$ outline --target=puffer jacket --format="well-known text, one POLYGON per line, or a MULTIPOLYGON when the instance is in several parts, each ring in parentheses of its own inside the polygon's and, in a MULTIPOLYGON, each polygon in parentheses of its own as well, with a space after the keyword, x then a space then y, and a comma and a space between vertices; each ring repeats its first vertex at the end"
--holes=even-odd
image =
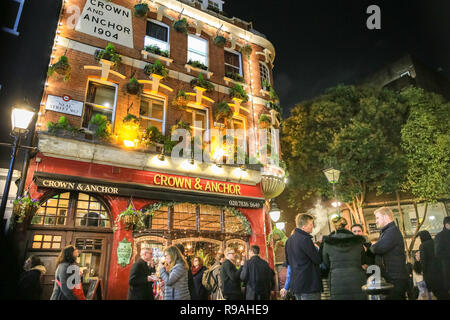
POLYGON ((364 237, 355 235, 350 231, 344 229, 323 238, 324 243, 322 252, 323 262, 329 270, 331 300, 365 300, 367 297, 362 291, 361 287, 365 284, 366 280, 365 274, 362 268, 363 260, 365 253, 363 246, 365 241, 364 237))
POLYGON ((181 261, 177 261, 174 267, 167 273, 166 268, 161 268, 160 273, 160 277, 163 279, 165 287, 164 290, 164 300, 190 300, 191 298, 189 291, 188 282, 188 271, 185 267, 181 261))
POLYGON ((370 249, 376 256, 376 260, 382 271, 382 275, 388 281, 407 279, 409 278, 406 268, 406 258, 403 237, 399 229, 393 221, 382 228, 378 242, 372 245, 370 249))
POLYGON ((67 285, 68 283, 69 277, 73 277, 73 273, 77 271, 74 269, 72 273, 68 273, 68 268, 71 264, 66 262, 62 262, 64 263, 59 264, 55 273, 55 282, 53 292, 50 300, 78 300, 76 295, 74 294, 73 289, 69 289, 67 285), (57 283, 58 280, 61 285, 61 288, 57 283))

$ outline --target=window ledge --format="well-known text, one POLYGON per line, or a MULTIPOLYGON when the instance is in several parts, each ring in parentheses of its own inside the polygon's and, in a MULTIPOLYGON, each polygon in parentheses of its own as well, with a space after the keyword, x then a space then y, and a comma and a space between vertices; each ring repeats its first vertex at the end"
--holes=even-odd
POLYGON ((172 62, 173 64, 173 59, 172 59, 159 55, 143 50, 142 49, 141 53, 144 59, 147 60, 149 56, 153 58, 161 60, 165 62, 166 62, 167 67, 168 65, 169 67, 172 62))
POLYGON ((227 77, 224 77, 224 82, 225 80, 226 85, 229 85, 230 82, 235 84, 239 84, 240 85, 245 89, 247 88, 247 85, 245 83, 238 81, 235 80, 227 77))
POLYGON ((188 64, 185 64, 185 69, 190 73, 192 69, 192 71, 196 71, 204 74, 208 76, 207 77, 209 80, 210 78, 213 74, 213 73, 207 70, 205 70, 198 68, 192 66, 188 64))
POLYGON ((270 92, 263 89, 261 89, 260 92, 263 96, 265 95, 270 96, 270 92))

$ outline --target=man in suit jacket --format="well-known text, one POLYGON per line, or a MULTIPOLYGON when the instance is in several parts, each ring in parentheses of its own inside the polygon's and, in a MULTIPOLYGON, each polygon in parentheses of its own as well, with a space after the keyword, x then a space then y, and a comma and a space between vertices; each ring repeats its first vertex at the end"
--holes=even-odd
MULTIPOLYGON (((242 271, 242 267, 238 271, 234 263, 235 259, 235 250, 232 248, 227 248, 225 251, 225 260, 221 267, 220 274, 221 279, 222 283, 222 291, 223 295, 226 300, 242 300, 241 287, 241 283, 240 276, 242 271)), ((241 266, 244 264, 244 260, 241 261, 241 266)))
POLYGON ((275 274, 267 262, 259 257, 260 249, 256 244, 250 247, 249 255, 250 259, 244 263, 240 277, 242 281, 246 282, 246 300, 270 300, 270 293, 274 286, 275 282, 274 278, 275 274))
POLYGON ((297 300, 321 300, 322 283, 320 275, 320 271, 321 257, 317 249, 313 243, 311 234, 314 227, 314 217, 307 214, 298 214, 295 219, 297 227, 287 241, 285 246, 286 258, 286 262, 291 268, 290 288, 294 294, 297 300))
POLYGON ((128 300, 154 300, 152 287, 153 283, 148 277, 153 273, 155 273, 155 268, 153 262, 152 250, 148 248, 141 249, 140 258, 132 265, 129 276, 129 283, 128 300))

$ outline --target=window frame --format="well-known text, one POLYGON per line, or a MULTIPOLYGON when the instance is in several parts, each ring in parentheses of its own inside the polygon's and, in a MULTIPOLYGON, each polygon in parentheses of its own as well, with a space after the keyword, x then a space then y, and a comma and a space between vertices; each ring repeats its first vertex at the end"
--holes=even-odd
POLYGON ((259 61, 259 66, 260 78, 261 88, 264 89, 263 84, 263 80, 264 80, 262 75, 263 75, 261 71, 261 66, 263 66, 267 71, 267 80, 270 85, 272 85, 270 70, 270 69, 267 64, 263 61, 259 61))
MULTIPOLYGON (((242 60, 242 54, 239 52, 238 51, 227 48, 225 48, 224 51, 224 56, 226 51, 227 52, 238 55, 239 57, 239 73, 241 76, 245 76, 243 75, 242 60)), ((224 61, 224 66, 229 66, 235 68, 236 68, 235 66, 228 64, 225 62, 225 58, 224 61)))
POLYGON ((118 98, 118 89, 119 85, 116 83, 108 81, 95 78, 88 77, 86 86, 84 99, 83 106, 83 112, 81 118, 81 127, 85 129, 88 129, 84 127, 83 126, 86 108, 85 107, 86 104, 96 105, 94 106, 100 106, 90 102, 87 102, 87 95, 89 90, 89 86, 90 82, 96 82, 105 85, 110 86, 115 88, 114 103, 111 122, 111 131, 114 132, 115 119, 116 115, 118 98))
MULTIPOLYGON (((244 153, 245 151, 248 155, 247 144, 247 121, 246 117, 240 115, 236 115, 236 114, 232 117, 230 125, 234 131, 234 123, 233 121, 234 119, 242 121, 242 122, 244 126, 243 131, 244 129, 244 136, 243 143, 244 153)), ((237 137, 234 142, 235 144, 235 152, 237 152, 237 148, 238 146, 237 141, 237 137)))
MULTIPOLYGON (((171 29, 168 25, 156 20, 152 19, 147 19, 147 23, 150 22, 161 26, 167 28, 167 50, 169 53, 170 56, 170 29, 171 29)), ((163 41, 152 37, 148 35, 147 34, 147 30, 146 30, 144 38, 144 49, 145 47, 145 38, 148 37, 160 42, 164 42, 163 41)), ((160 49, 162 50, 161 47, 160 49)), ((147 25, 146 26, 147 28, 147 25)))
MULTIPOLYGON (((161 120, 154 118, 139 115, 139 119, 142 118, 149 121, 154 121, 161 122, 162 124, 162 129, 161 133, 165 135, 166 124, 167 104, 167 99, 162 97, 150 94, 144 93, 141 95, 141 99, 144 97, 150 99, 161 101, 163 104, 163 119, 161 120)), ((140 99, 140 103, 141 105, 141 101, 140 99)))
MULTIPOLYGON (((192 34, 188 34, 187 45, 187 62, 189 62, 189 52, 193 52, 194 51, 189 50, 189 39, 190 37, 198 39, 204 41, 206 44, 205 62, 206 62, 205 64, 208 68, 209 70, 209 41, 206 39, 196 35, 192 34)), ((200 55, 201 54, 195 52, 193 53, 198 54, 200 55)), ((199 61, 197 60, 192 60, 195 61, 199 61)))
POLYGON ((200 130, 193 126, 195 122, 195 116, 196 110, 200 110, 205 112, 205 117, 206 121, 205 125, 205 129, 202 130, 202 134, 201 135, 202 139, 204 138, 204 134, 209 128, 209 109, 205 107, 199 106, 194 106, 190 103, 187 107, 186 112, 187 112, 192 115, 192 124, 190 127, 192 130, 192 137, 196 137, 196 130, 200 130))
POLYGON ((12 29, 8 27, 2 27, 2 30, 6 32, 10 33, 16 36, 19 36, 20 33, 17 31, 20 21, 21 16, 23 9, 23 5, 24 7, 25 0, 10 0, 10 1, 19 3, 19 7, 18 9, 16 18, 13 29, 12 29))

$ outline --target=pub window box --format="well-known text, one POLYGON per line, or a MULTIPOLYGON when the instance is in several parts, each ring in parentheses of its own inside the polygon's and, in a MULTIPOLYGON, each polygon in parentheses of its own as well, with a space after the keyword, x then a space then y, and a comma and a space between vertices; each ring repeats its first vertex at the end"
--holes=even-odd
POLYGON ((271 122, 271 118, 267 115, 266 114, 262 114, 259 119, 258 121, 258 125, 260 129, 263 129, 270 128, 271 122))
POLYGON ((106 63, 106 61, 110 62, 114 69, 117 69, 121 62, 122 58, 120 54, 116 53, 114 45, 112 43, 108 43, 108 44, 104 50, 100 50, 100 49, 95 51, 94 56, 95 60, 104 63, 106 63))
POLYGON ((50 121, 47 123, 47 129, 50 134, 74 137, 78 137, 80 138, 84 137, 84 129, 70 126, 69 122, 65 116, 61 116, 58 121, 58 122, 55 123, 50 121))
POLYGON ((190 83, 191 87, 195 89, 197 87, 201 87, 199 88, 205 89, 206 92, 213 92, 215 88, 213 84, 209 81, 205 79, 204 78, 202 74, 201 75, 200 73, 198 77, 191 80, 190 83))
POLYGON ((246 92, 243 87, 239 84, 235 84, 234 86, 230 88, 229 93, 230 97, 233 98, 241 100, 245 103, 246 102, 248 102, 249 98, 248 94, 246 92))
POLYGON ((167 77, 169 73, 169 70, 162 64, 160 60, 156 60, 155 63, 151 64, 152 63, 147 64, 144 68, 144 71, 146 75, 151 76, 155 75, 155 74, 159 76, 163 79, 167 77))
POLYGON ((195 71, 199 73, 204 74, 206 75, 209 80, 213 74, 213 73, 209 71, 202 68, 195 67, 191 64, 187 63, 185 66, 185 69, 190 73, 191 71, 195 71))

